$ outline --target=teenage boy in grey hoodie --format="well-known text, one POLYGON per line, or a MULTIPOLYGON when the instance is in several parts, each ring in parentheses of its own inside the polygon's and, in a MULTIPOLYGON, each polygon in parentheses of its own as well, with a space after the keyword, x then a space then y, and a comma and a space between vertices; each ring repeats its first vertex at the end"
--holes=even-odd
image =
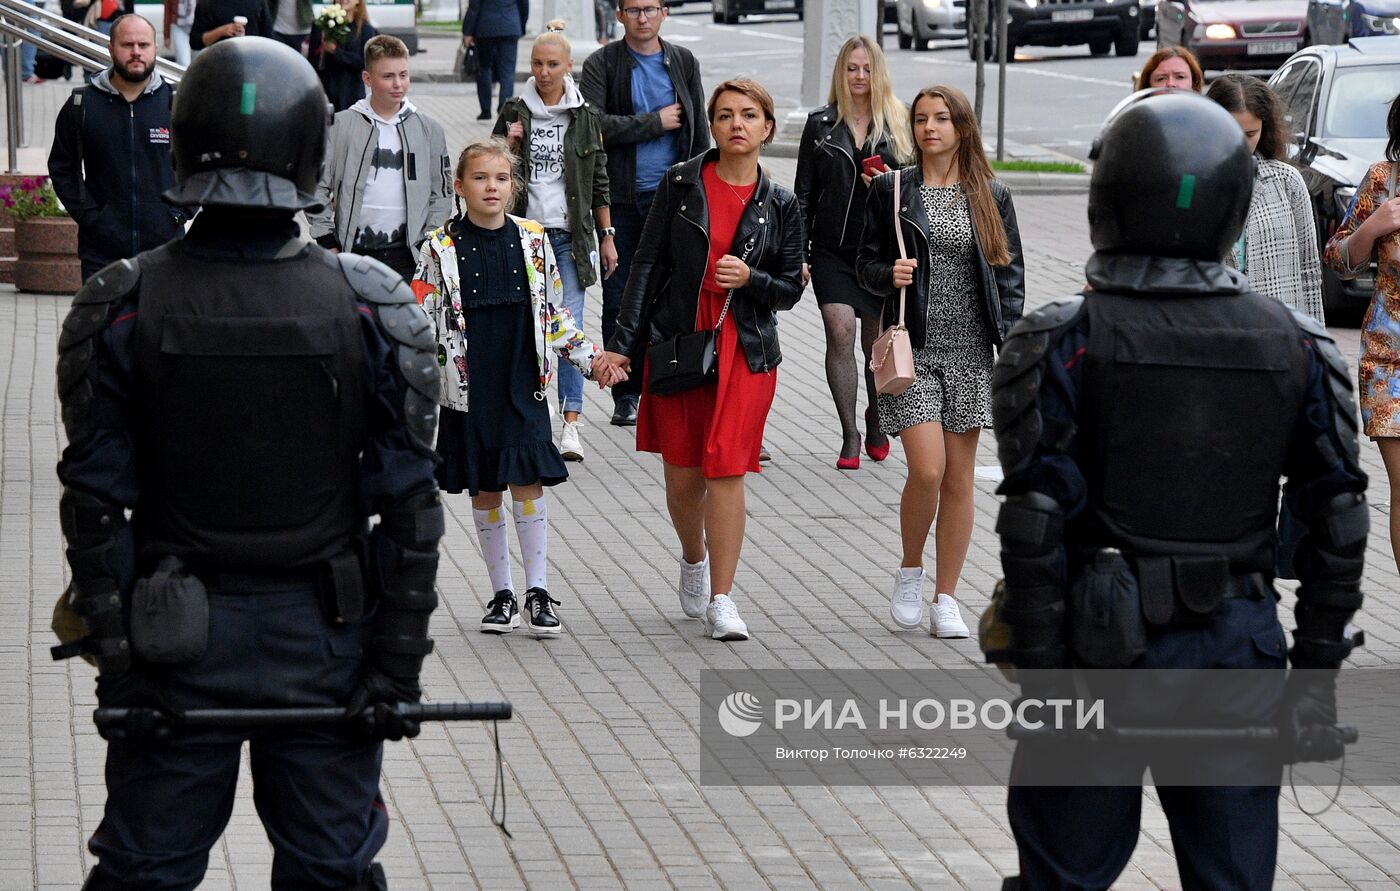
POLYGON ((334 116, 324 171, 317 191, 326 206, 310 217, 312 235, 323 247, 375 257, 409 280, 413 277, 418 247, 427 235, 451 216, 452 167, 442 126, 419 111, 405 98, 409 86, 408 51, 401 39, 382 34, 366 42, 364 80, 370 95, 334 116))

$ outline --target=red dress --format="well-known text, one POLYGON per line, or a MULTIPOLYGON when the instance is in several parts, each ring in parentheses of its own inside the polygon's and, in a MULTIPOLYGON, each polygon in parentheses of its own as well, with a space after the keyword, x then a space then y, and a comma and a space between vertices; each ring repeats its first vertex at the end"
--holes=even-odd
MULTIPOLYGON (((667 396, 649 395, 644 387, 638 414, 636 439, 638 451, 659 452, 666 463, 681 467, 700 467, 705 478, 731 477, 760 471, 758 458, 767 417, 776 391, 776 371, 752 373, 738 336, 732 303, 717 337, 718 383, 667 396)), ((715 325, 728 293, 715 283, 714 272, 717 261, 730 251, 738 223, 757 185, 733 186, 720 179, 713 163, 705 165, 701 175, 708 205, 710 252, 699 299, 697 330, 715 325)))

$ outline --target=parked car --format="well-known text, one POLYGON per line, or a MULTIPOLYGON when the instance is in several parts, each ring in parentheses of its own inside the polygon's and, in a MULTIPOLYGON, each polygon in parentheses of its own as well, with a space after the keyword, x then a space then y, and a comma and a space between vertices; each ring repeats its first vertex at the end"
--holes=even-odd
MULTIPOLYGON (((1311 194, 1320 244, 1324 245, 1337 228, 1370 165, 1383 159, 1387 138, 1386 121, 1389 104, 1400 92, 1400 37, 1366 37, 1341 46, 1313 45, 1291 56, 1268 81, 1282 102, 1293 141, 1292 152, 1311 194)), ((1372 297, 1375 270, 1345 283, 1329 270, 1323 269, 1323 296, 1328 322, 1357 321, 1372 297)))
MULTIPOLYGON (((1008 0, 1008 61, 1013 60, 1016 47, 1025 45, 1056 46, 1088 44, 1092 55, 1105 55, 1112 49, 1119 56, 1136 56, 1140 40, 1139 24, 1140 12, 1138 0, 1008 0)), ((985 59, 996 58, 996 28, 992 28, 986 39, 985 59)), ((975 47, 970 37, 972 23, 968 18, 965 28, 969 41, 969 56, 975 59, 975 47)))
POLYGON ((1191 49, 1204 69, 1222 70, 1231 69, 1274 70, 1302 46, 1308 0, 1160 0, 1156 11, 1157 47, 1180 46, 1191 49))
POLYGON ((1307 44, 1345 44, 1350 38, 1400 34, 1400 0, 1309 0, 1306 21, 1307 44))
POLYGON ((742 16, 779 13, 795 13, 799 21, 803 19, 803 0, 712 0, 713 22, 725 24, 737 24, 742 16))
POLYGON ((931 39, 963 39, 966 35, 966 24, 967 0, 898 0, 895 9, 898 34, 898 44, 901 49, 927 50, 931 39))

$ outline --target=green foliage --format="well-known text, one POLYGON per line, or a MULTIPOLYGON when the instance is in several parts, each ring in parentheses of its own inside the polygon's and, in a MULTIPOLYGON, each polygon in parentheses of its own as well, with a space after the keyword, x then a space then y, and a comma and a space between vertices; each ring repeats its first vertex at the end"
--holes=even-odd
POLYGON ((25 178, 18 186, 0 186, 0 202, 12 218, 17 221, 44 217, 65 217, 69 215, 59 200, 48 177, 25 178))

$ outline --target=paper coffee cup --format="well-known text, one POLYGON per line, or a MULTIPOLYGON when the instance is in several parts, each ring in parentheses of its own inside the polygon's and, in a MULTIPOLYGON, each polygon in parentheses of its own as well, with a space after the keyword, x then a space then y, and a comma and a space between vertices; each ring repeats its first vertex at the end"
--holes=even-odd
POLYGON ((233 23, 246 26, 248 22, 248 18, 242 15, 233 17, 233 23))

